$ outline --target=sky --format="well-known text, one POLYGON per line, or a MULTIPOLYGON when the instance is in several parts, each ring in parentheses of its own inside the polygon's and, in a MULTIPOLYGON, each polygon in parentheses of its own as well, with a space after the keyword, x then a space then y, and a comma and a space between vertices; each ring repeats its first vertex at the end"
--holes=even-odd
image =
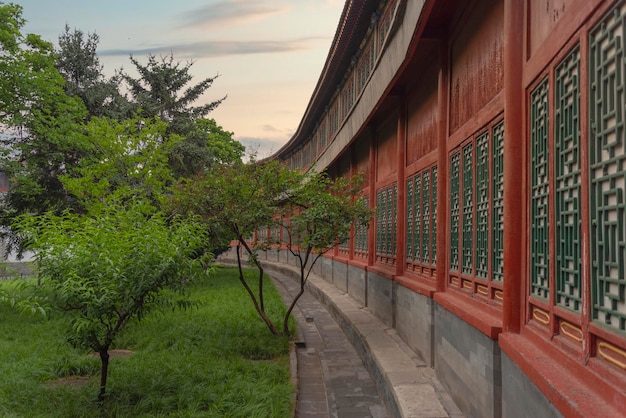
POLYGON ((12 0, 23 7, 23 16, 27 22, 22 32, 38 34, 55 45, 66 24, 85 33, 96 33, 99 37, 98 55, 106 75, 112 75, 119 67, 132 74, 133 67, 129 60, 130 54, 144 64, 148 55, 166 56, 172 53, 175 59, 182 62, 193 61, 191 72, 196 83, 208 77, 219 75, 197 104, 208 103, 226 96, 226 100, 215 110, 208 115, 251 151, 256 151, 259 158, 271 155, 289 140, 299 124, 323 68, 344 4, 344 0, 165 0, 12 0))

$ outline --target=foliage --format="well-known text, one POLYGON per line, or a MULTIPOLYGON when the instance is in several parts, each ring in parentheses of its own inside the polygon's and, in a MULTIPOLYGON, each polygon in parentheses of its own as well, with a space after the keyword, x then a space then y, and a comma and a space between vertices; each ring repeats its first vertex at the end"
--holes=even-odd
POLYGON ((248 240, 258 228, 266 225, 273 217, 278 209, 277 203, 286 190, 298 184, 302 176, 279 162, 268 161, 250 164, 239 163, 228 165, 217 165, 204 174, 182 183, 176 188, 169 205, 170 211, 184 215, 200 216, 211 230, 212 248, 226 248, 231 240, 236 240, 246 251, 250 260, 258 269, 258 294, 253 292, 240 267, 240 281, 250 296, 257 311, 272 333, 277 335, 279 332, 265 311, 262 281, 263 269, 257 257, 257 248, 248 244, 248 240))
POLYGON ((167 134, 181 135, 184 139, 172 152, 170 159, 175 177, 190 177, 206 167, 213 161, 217 160, 222 156, 212 154, 216 149, 213 145, 218 139, 234 152, 238 152, 232 140, 232 134, 224 131, 209 120, 201 121, 206 115, 222 103, 225 97, 199 106, 192 105, 212 86, 217 76, 206 78, 197 83, 190 85, 193 77, 190 71, 193 64, 191 61, 184 64, 178 61, 171 55, 158 58, 150 54, 145 65, 131 56, 130 60, 140 77, 136 78, 121 71, 121 77, 128 84, 128 89, 140 116, 147 118, 157 117, 168 122, 167 134))
POLYGON ((96 33, 89 33, 85 35, 81 30, 75 29, 72 32, 67 24, 65 30, 59 37, 58 42, 56 66, 66 82, 64 87, 66 92, 69 96, 76 96, 80 98, 86 107, 90 117, 108 117, 119 120, 129 117, 132 110, 130 102, 120 91, 121 78, 119 74, 108 79, 103 75, 103 68, 99 61, 96 51, 98 46, 99 38, 96 33))
POLYGON ((72 313, 70 340, 74 345, 91 349, 99 353, 102 362, 100 399, 104 397, 108 368, 108 351, 116 338, 131 319, 142 317, 154 307, 163 303, 163 289, 184 291, 192 279, 202 271, 200 260, 193 258, 204 239, 201 225, 189 218, 184 221, 178 217, 168 221, 160 212, 146 217, 144 202, 138 201, 125 206, 110 204, 93 216, 82 216, 67 212, 61 215, 47 214, 35 217, 24 217, 19 225, 21 233, 25 234, 30 246, 36 253, 43 283, 51 292, 53 306, 72 313))
POLYGON ((359 197, 362 181, 362 175, 355 175, 349 178, 340 177, 332 178, 325 172, 317 173, 311 172, 306 175, 306 179, 287 191, 280 204, 279 217, 274 220, 273 225, 284 232, 278 236, 267 236, 266 243, 285 249, 297 260, 300 272, 300 289, 290 305, 283 323, 283 332, 288 333, 288 319, 297 302, 304 292, 307 280, 316 262, 326 253, 333 249, 340 243, 348 241, 357 226, 367 226, 372 216, 371 212, 363 198, 359 197))
MULTIPOLYGON (((20 314, 0 304, 0 377, 0 417, 44 416, 49 417, 144 417, 153 416, 268 417, 290 417, 293 388, 289 376, 289 339, 272 337, 260 321, 255 321, 256 314, 238 281, 236 268, 217 269, 209 279, 199 282, 191 288, 188 299, 194 303, 194 309, 169 311, 145 317, 141 322, 130 322, 114 348, 131 350, 133 354, 127 357, 112 357, 107 396, 104 402, 94 405, 93 394, 98 388, 99 359, 69 345, 62 337, 67 324, 67 313, 56 314, 48 318, 20 314)), ((266 285, 268 310, 277 319, 281 318, 286 308, 268 279, 266 285)), ((0 281, 0 289, 5 289, 10 283, 0 281)))
POLYGON ((95 211, 97 207, 107 205, 109 200, 147 199, 157 209, 160 205, 162 200, 173 180, 168 162, 168 153, 180 139, 176 136, 165 137, 167 124, 158 120, 130 119, 120 122, 105 118, 93 118, 85 127, 85 140, 90 153, 79 160, 71 175, 59 176, 68 194, 75 197, 82 207, 91 212, 95 211))
POLYGON ((178 143, 174 146, 170 154, 170 165, 174 173, 179 177, 191 177, 206 170, 215 165, 222 164, 233 164, 241 161, 245 150, 244 146, 232 138, 233 132, 224 131, 222 127, 218 125, 214 119, 201 118, 193 121, 193 129, 185 134, 185 140, 178 143))
MULTIPOLYGON (((372 215, 363 199, 357 198, 362 180, 360 176, 332 179, 325 173, 302 173, 274 160, 216 167, 203 176, 199 176, 178 186, 170 205, 174 213, 199 215, 214 230, 212 235, 221 246, 231 240, 237 240, 237 257, 244 250, 248 257, 248 261, 257 267, 260 281, 264 270, 258 258, 258 251, 273 248, 289 250, 299 261, 301 276, 301 291, 293 301, 283 323, 283 332, 288 333, 288 320, 291 311, 302 294, 309 274, 317 260, 324 254, 349 238, 354 225, 367 225, 372 215), (274 234, 254 234, 269 229, 282 229, 284 238, 278 241, 274 234)), ((239 279, 249 293, 257 311, 272 333, 280 334, 264 311, 262 286, 257 296, 250 291, 242 272, 239 279)), ((238 259, 241 273, 241 260, 238 259)))

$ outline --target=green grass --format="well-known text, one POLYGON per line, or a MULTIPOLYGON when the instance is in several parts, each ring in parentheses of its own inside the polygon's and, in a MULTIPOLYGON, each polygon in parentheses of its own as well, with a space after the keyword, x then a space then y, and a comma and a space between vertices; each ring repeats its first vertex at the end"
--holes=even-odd
MULTIPOLYGON (((252 303, 237 278, 237 271, 232 268, 221 268, 212 277, 192 290, 191 298, 199 303, 192 309, 154 313, 138 322, 129 324, 114 348, 134 350, 131 357, 112 357, 110 364, 106 399, 102 404, 96 401, 99 382, 100 359, 72 348, 66 341, 67 318, 58 314, 46 319, 40 316, 19 314, 5 304, 0 306, 0 417, 286 417, 290 416, 293 388, 290 381, 288 337, 273 337, 254 309, 252 303), (88 384, 81 386, 51 384, 61 378, 70 376, 89 376, 88 384)), ((266 308, 275 323, 280 324, 286 308, 269 280, 265 284, 266 308)), ((10 282, 2 282, 0 288, 10 287, 10 282)))

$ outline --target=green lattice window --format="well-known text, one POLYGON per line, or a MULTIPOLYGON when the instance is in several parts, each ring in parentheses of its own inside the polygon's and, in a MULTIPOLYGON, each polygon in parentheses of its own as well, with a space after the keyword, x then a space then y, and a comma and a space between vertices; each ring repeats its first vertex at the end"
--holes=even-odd
POLYGON ((493 241, 492 260, 493 271, 492 276, 494 281, 499 282, 503 282, 504 268, 504 238, 503 234, 504 226, 504 161, 503 157, 504 153, 504 123, 503 121, 494 126, 493 130, 492 141, 493 156, 492 163, 492 191, 492 237, 493 241))
POLYGON ((530 103, 531 109, 530 113, 531 117, 530 137, 531 147, 530 157, 531 161, 531 229, 531 294, 541 298, 547 299, 549 295, 549 166, 549 141, 548 79, 546 78, 531 93, 530 103))
POLYGON ((476 181, 475 186, 476 190, 475 194, 476 204, 476 235, 475 258, 476 277, 484 279, 488 278, 488 265, 489 225, 489 141, 489 133, 485 132, 476 139, 476 181))
POLYGON ((450 271, 459 271, 459 235, 460 213, 460 152, 455 152, 450 159, 450 271))
POLYGON ((463 179, 462 198, 462 273, 471 275, 473 271, 473 257, 474 209, 474 166, 473 162, 474 148, 474 143, 472 142, 463 148, 462 153, 463 162, 462 167, 463 179))
POLYGON ((437 169, 433 166, 419 172, 407 179, 407 216, 406 255, 407 261, 411 269, 418 267, 429 267, 423 272, 434 273, 431 268, 435 265, 436 245, 436 215, 437 169))
POLYGON ((590 127, 589 146, 591 243, 592 319, 615 330, 626 331, 626 125, 626 48, 626 4, 621 2, 589 33, 589 123, 590 127))
MULTIPOLYGON (((358 225, 355 229, 355 255, 359 257, 367 257, 368 251, 368 227, 363 225, 358 225)), ((369 207, 369 198, 364 196, 363 200, 365 205, 369 207)))
POLYGON ((581 172, 580 149, 580 111, 579 106, 580 50, 578 46, 555 68, 555 126, 554 130, 555 140, 555 208, 556 248, 555 271, 557 304, 575 311, 580 311, 582 299, 581 274, 581 172))
POLYGON ((499 120, 478 132, 463 143, 450 155, 450 193, 449 197, 450 209, 450 274, 449 281, 452 285, 484 298, 492 300, 502 300, 503 270, 503 163, 504 121, 499 120))
POLYGON ((397 183, 393 185, 377 190, 376 213, 377 218, 376 227, 376 249, 377 261, 385 263, 395 263, 397 228, 397 183))

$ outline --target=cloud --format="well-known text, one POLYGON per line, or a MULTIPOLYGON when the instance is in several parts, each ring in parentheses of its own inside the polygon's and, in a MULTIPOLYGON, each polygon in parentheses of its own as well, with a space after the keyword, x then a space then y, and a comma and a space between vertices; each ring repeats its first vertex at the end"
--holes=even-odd
POLYGON ((227 23, 231 24, 235 22, 261 18, 266 16, 283 12, 285 9, 274 4, 270 5, 269 2, 257 1, 243 0, 231 1, 222 1, 191 10, 181 15, 182 22, 179 28, 212 26, 227 23))
POLYGON ((316 38, 312 37, 292 40, 278 41, 210 41, 163 45, 159 45, 141 48, 141 47, 129 49, 110 49, 98 50, 98 56, 105 56, 152 55, 168 54, 172 53, 178 58, 185 58, 196 59, 220 56, 291 52, 305 50, 312 48, 311 42, 322 38, 316 38))

